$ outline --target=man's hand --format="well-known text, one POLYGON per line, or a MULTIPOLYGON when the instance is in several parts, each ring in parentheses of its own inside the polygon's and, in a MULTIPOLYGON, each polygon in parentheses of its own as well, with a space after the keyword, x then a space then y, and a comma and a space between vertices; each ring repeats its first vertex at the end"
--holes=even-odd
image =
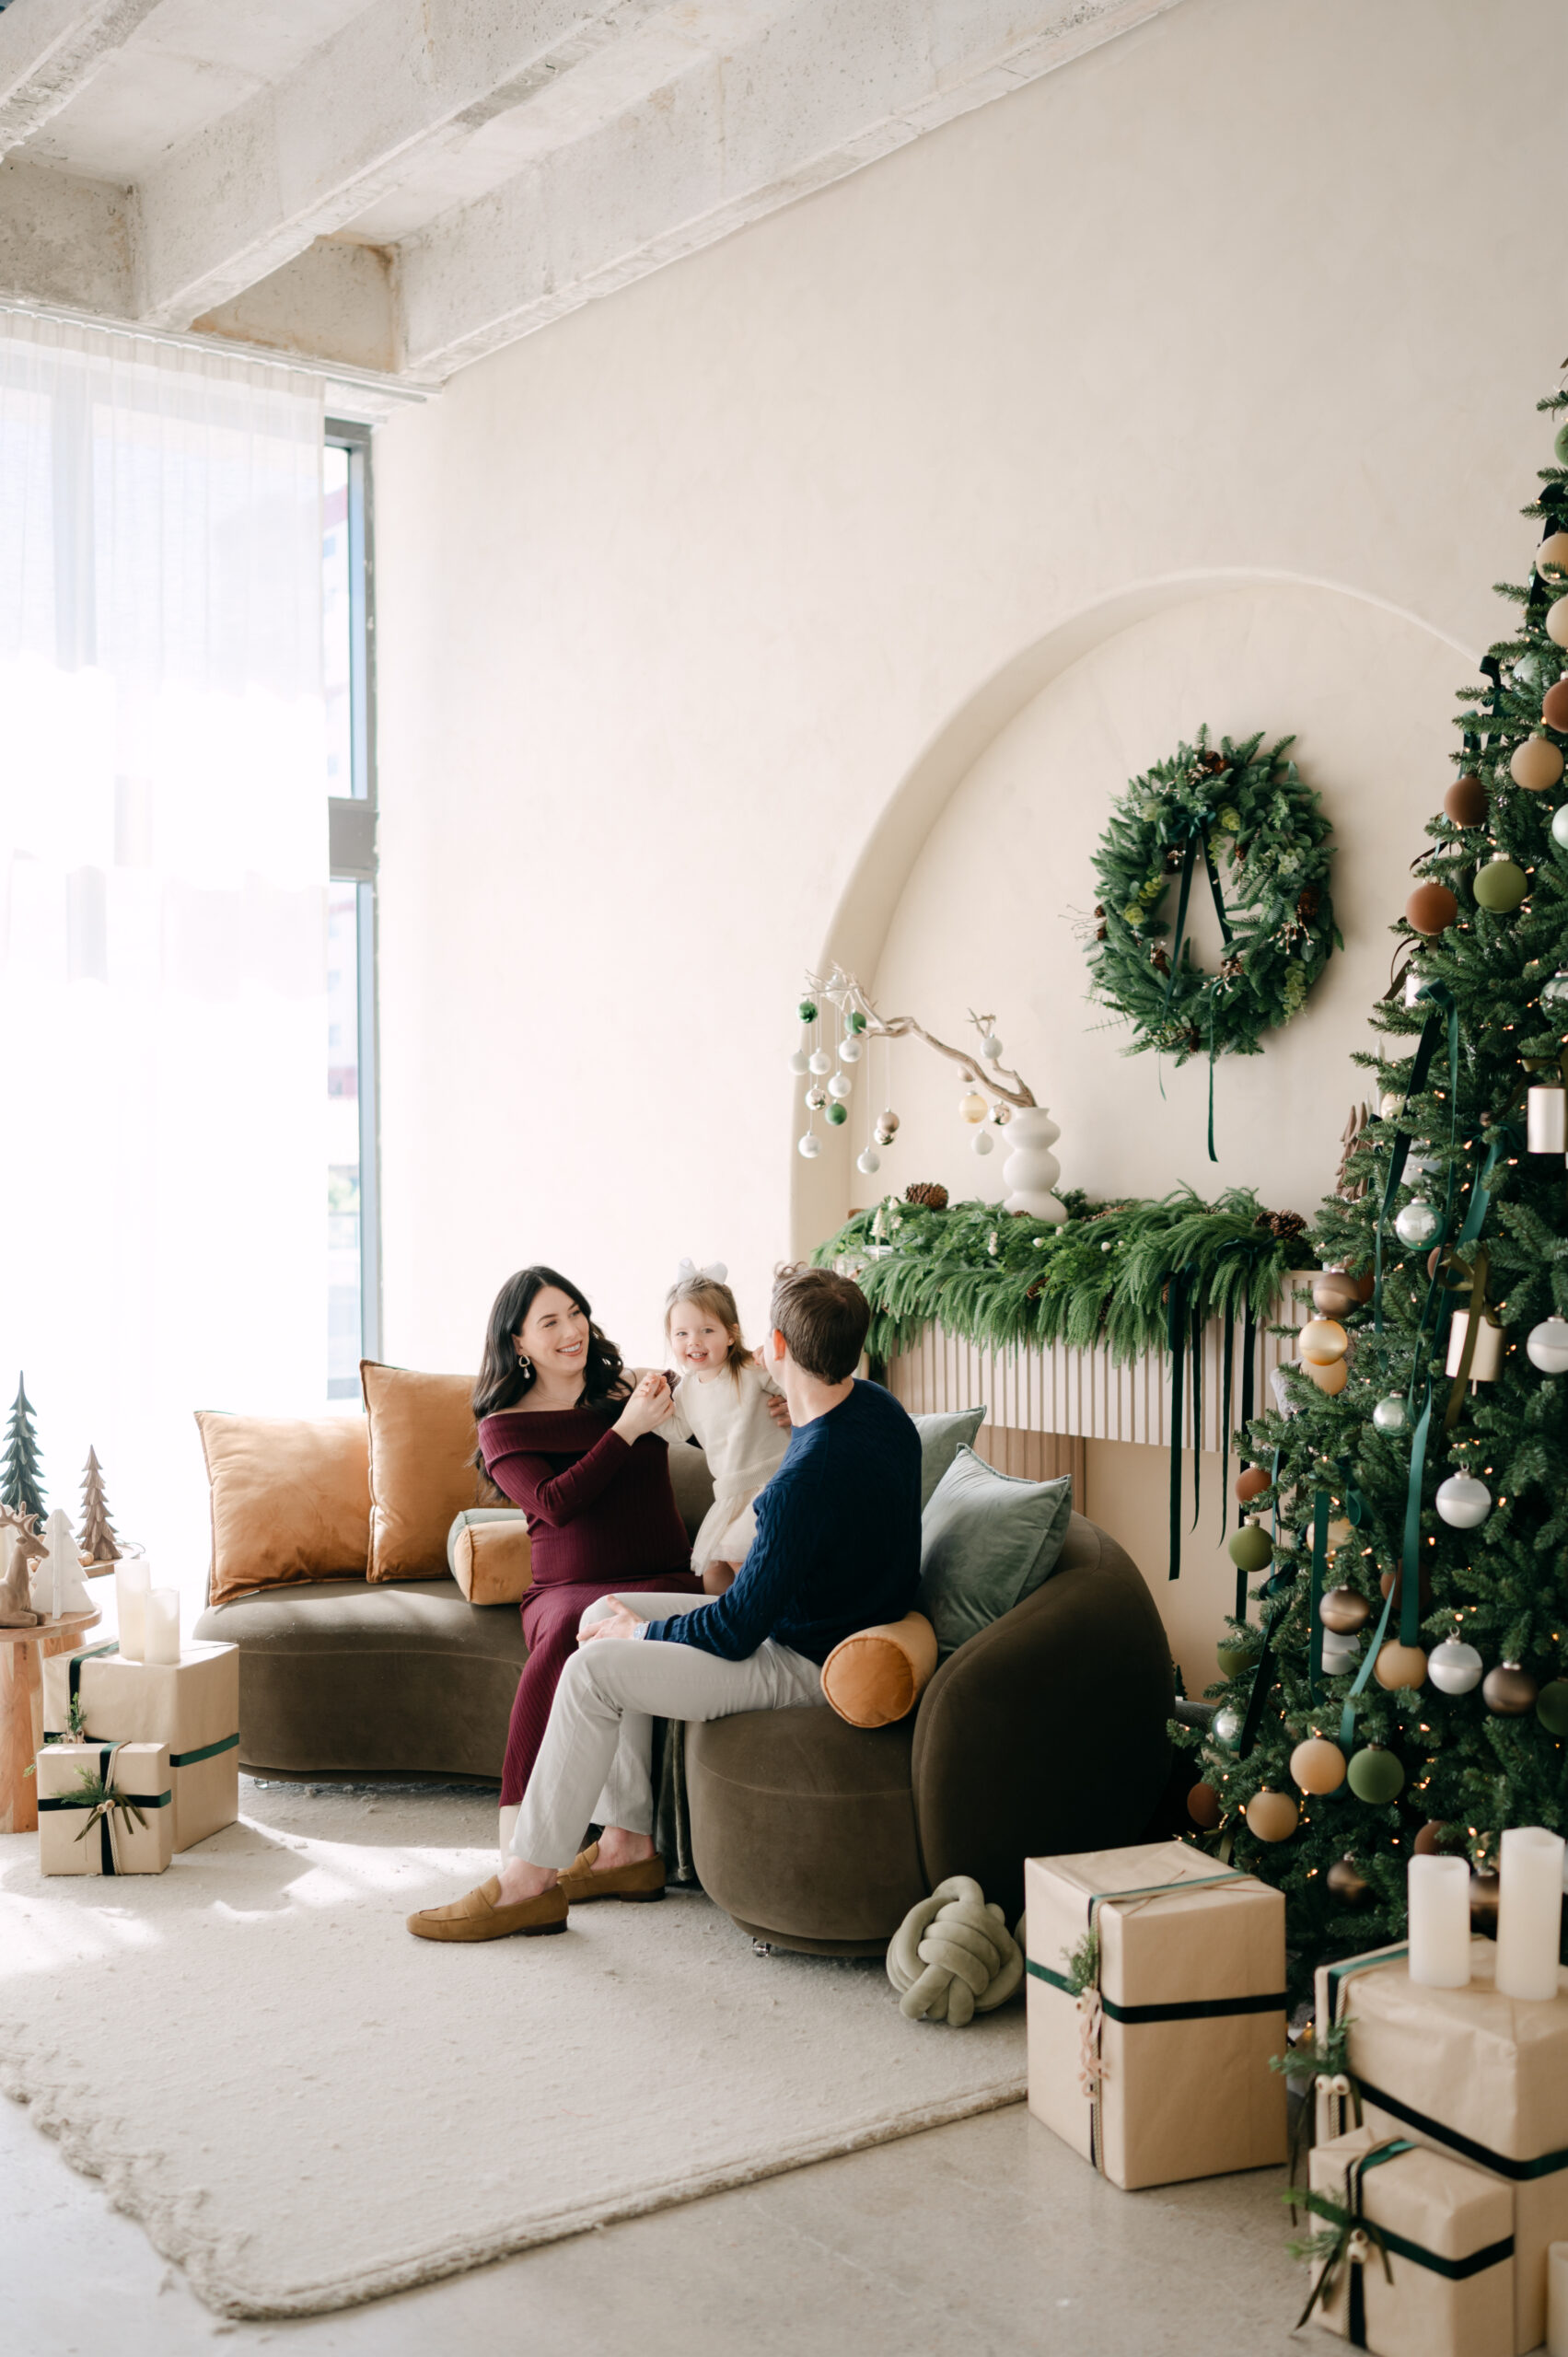
POLYGON ((623 1607, 617 1606, 612 1611, 579 1632, 579 1643, 604 1637, 635 1639, 641 1636, 645 1624, 623 1607))

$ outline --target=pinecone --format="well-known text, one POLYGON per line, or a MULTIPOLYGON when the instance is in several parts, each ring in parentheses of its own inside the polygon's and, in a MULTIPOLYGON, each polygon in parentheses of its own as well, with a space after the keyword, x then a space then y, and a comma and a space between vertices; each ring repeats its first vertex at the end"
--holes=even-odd
POLYGON ((1304 923, 1309 923, 1316 914, 1319 905, 1320 896, 1317 887, 1310 885, 1304 888, 1298 898, 1297 911, 1299 917, 1304 923))
POLYGON ((938 1211, 947 1207, 949 1200, 947 1188, 939 1182, 915 1182, 906 1189, 904 1201, 916 1207, 938 1211))
POLYGON ((1275 1240, 1283 1243, 1291 1242, 1306 1232, 1307 1225, 1306 1218, 1293 1211, 1274 1212, 1261 1211, 1256 1215, 1254 1226, 1267 1228, 1275 1240))

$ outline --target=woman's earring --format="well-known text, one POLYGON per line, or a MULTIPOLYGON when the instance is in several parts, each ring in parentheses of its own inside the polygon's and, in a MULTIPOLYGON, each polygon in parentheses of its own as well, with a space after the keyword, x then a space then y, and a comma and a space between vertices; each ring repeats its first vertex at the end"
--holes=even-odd
POLYGON ((533 1372, 531 1361, 520 1351, 517 1354, 517 1364, 520 1371, 526 1376, 530 1376, 533 1372))

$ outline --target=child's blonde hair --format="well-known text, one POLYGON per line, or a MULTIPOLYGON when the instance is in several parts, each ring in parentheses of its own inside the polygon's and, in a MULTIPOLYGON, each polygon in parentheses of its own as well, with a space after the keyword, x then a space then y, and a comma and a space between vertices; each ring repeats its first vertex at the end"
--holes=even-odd
POLYGON ((668 1342, 674 1311, 681 1302, 688 1301, 719 1319, 731 1337, 725 1363, 738 1389, 740 1375, 750 1362, 751 1354, 743 1339, 736 1297, 727 1283, 699 1272, 679 1278, 666 1295, 665 1333, 668 1342))

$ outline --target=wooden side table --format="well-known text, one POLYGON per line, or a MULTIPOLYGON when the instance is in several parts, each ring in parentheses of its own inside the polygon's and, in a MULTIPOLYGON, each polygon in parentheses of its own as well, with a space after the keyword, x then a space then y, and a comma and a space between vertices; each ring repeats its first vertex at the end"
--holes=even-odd
POLYGON ((0 1628, 0 1833, 34 1831, 38 1824, 36 1778, 28 1773, 43 1744, 42 1658, 77 1650, 87 1631, 101 1620, 101 1612, 96 1610, 48 1619, 29 1628, 0 1628))

